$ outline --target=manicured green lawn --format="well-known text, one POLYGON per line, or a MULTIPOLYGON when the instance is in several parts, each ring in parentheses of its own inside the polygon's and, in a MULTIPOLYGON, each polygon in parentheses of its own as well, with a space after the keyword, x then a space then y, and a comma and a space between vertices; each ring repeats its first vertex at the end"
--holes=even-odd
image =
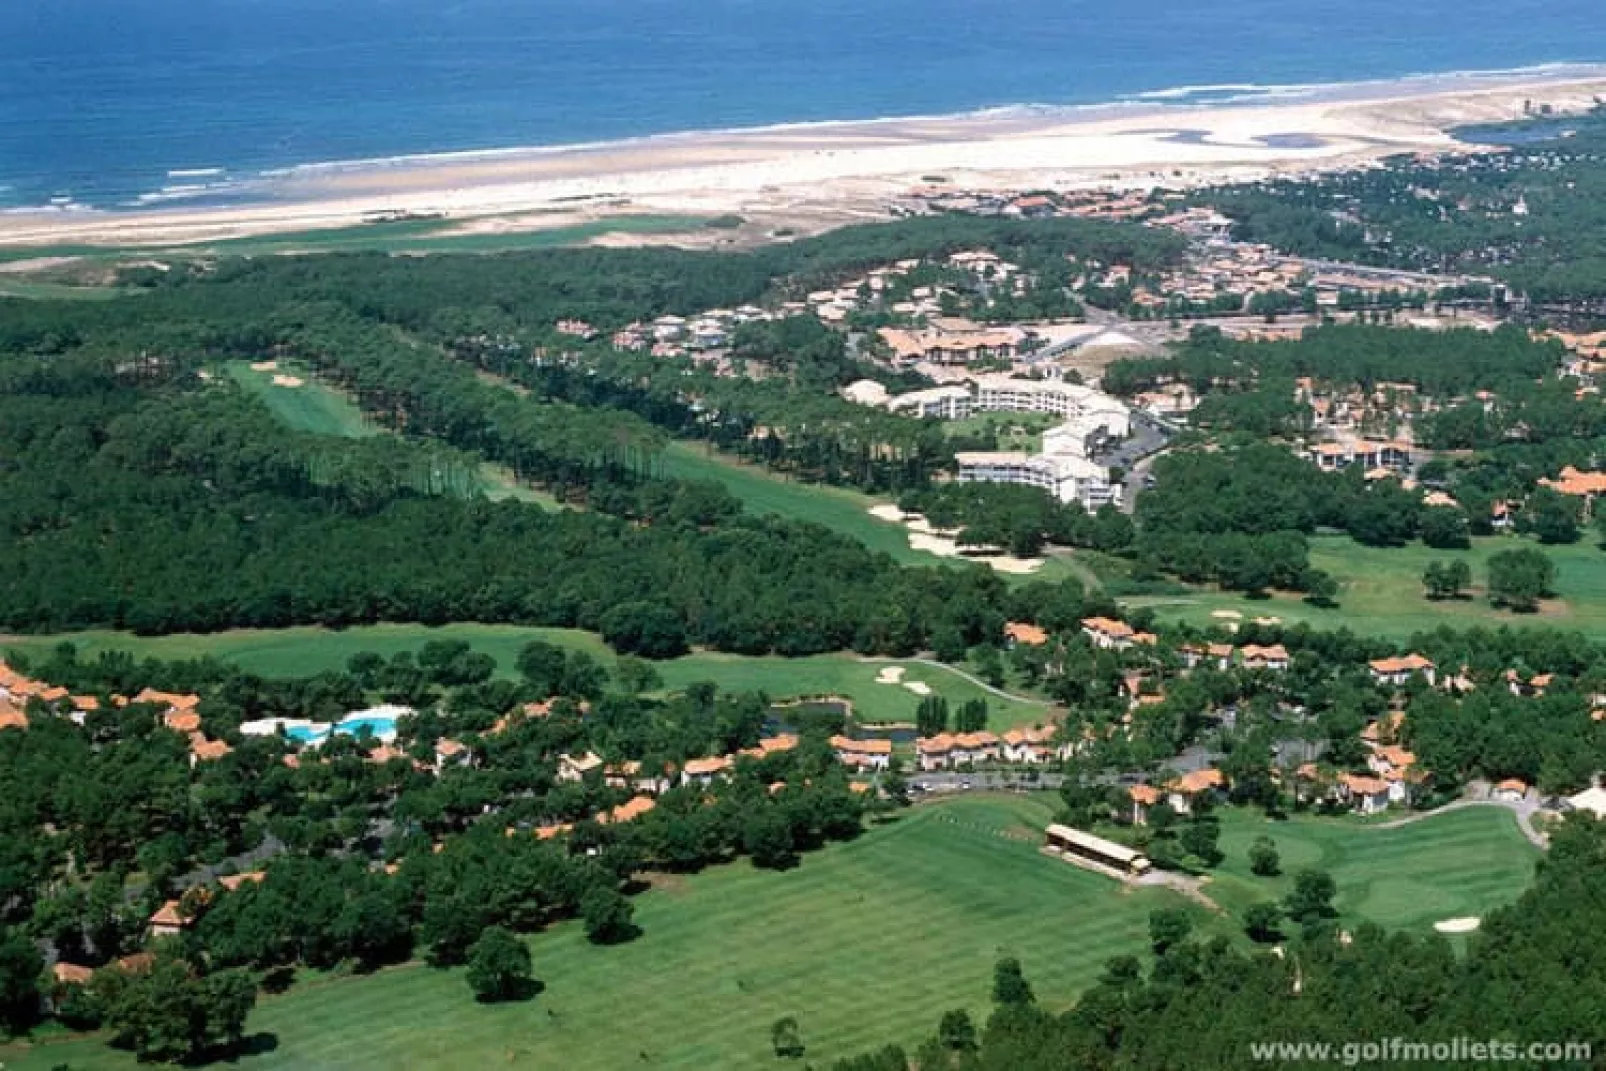
POLYGON ((278 361, 274 370, 253 370, 251 362, 231 361, 225 367, 227 374, 245 390, 261 399, 281 422, 298 431, 349 438, 366 437, 382 433, 345 394, 316 379, 304 368, 292 362, 278 361), (273 382, 276 375, 302 379, 302 386, 292 387, 278 385, 273 382))
POLYGON ((1131 605, 1150 605, 1163 616, 1207 625, 1213 611, 1236 611, 1245 617, 1276 616, 1289 623, 1306 622, 1317 628, 1345 628, 1396 638, 1443 625, 1462 627, 1473 625, 1551 626, 1579 630, 1597 638, 1606 638, 1606 554, 1588 534, 1578 544, 1539 548, 1558 566, 1557 599, 1547 602, 1539 614, 1516 614, 1491 608, 1483 592, 1489 555, 1505 548, 1538 545, 1512 536, 1477 539, 1468 551, 1438 551, 1418 543, 1400 548, 1367 548, 1346 537, 1323 536, 1312 539, 1311 563, 1333 574, 1341 586, 1337 609, 1319 609, 1287 594, 1255 601, 1234 594, 1203 590, 1187 595, 1132 598, 1131 605), (1424 597, 1421 576, 1428 562, 1465 559, 1472 569, 1474 588, 1471 598, 1432 603, 1424 597))
MULTIPOLYGON (((911 1046, 933 1030, 943 1010, 966 1006, 977 1019, 987 1014, 992 967, 1001 955, 1019 956, 1041 1004, 1063 1009, 1113 955, 1145 952, 1149 910, 1183 902, 1167 890, 1125 890, 1116 883, 1039 854, 1037 848, 1051 808, 1036 799, 976 797, 918 809, 849 843, 805 857, 799 869, 780 874, 755 870, 744 861, 667 882, 636 899, 641 938, 622 947, 594 948, 572 923, 532 938, 534 968, 547 989, 528 1003, 484 1007, 473 1002, 460 972, 406 966, 366 978, 322 981, 262 1001, 249 1023, 252 1033, 273 1036, 273 1051, 240 1060, 241 1068, 456 1068, 506 1066, 605 1071, 636 1067, 701 1069, 774 1067, 768 1029, 777 1018, 796 1015, 812 1066, 895 1041, 911 1046)), ((0 1059, 11 1069, 134 1067, 134 1060, 91 1039, 27 1049, 0 1047, 0 1059)))
POLYGON ((872 517, 867 510, 883 501, 851 490, 791 480, 711 451, 701 444, 673 442, 663 454, 660 472, 670 477, 719 481, 754 513, 770 513, 820 524, 906 563, 928 565, 944 564, 944 559, 910 547, 903 526, 872 517))
POLYGON ((1513 900, 1528 884, 1539 852, 1521 834, 1510 811, 1493 806, 1462 809, 1395 828, 1377 828, 1342 818, 1295 817, 1278 823, 1266 820, 1257 812, 1233 808, 1223 811, 1220 847, 1227 857, 1204 891, 1228 910, 1239 914, 1251 902, 1280 897, 1291 888, 1294 874, 1302 868, 1317 868, 1331 873, 1339 890, 1335 903, 1343 921, 1371 921, 1390 928, 1426 930, 1442 919, 1481 915, 1513 900), (1271 836, 1281 856, 1282 874, 1269 880, 1252 875, 1246 854, 1251 843, 1259 835, 1271 836))
MULTIPOLYGON (((519 648, 534 638, 589 652, 610 667, 615 655, 595 634, 574 630, 495 625, 457 624, 435 628, 418 625, 385 624, 334 631, 316 627, 143 637, 121 632, 91 631, 47 637, 14 637, 0 643, 0 650, 13 649, 43 655, 56 643, 67 639, 77 645, 81 656, 92 657, 101 650, 126 649, 137 657, 192 658, 209 654, 268 677, 304 676, 344 666, 352 654, 368 650, 387 656, 403 650, 415 650, 429 639, 460 639, 495 658, 502 673, 513 674, 519 648)), ((908 662, 869 663, 843 653, 796 658, 752 657, 700 652, 656 665, 667 689, 680 689, 695 681, 713 681, 726 691, 762 691, 775 699, 830 694, 849 696, 862 720, 878 722, 912 721, 920 696, 899 684, 875 683, 883 666, 904 666, 904 681, 923 682, 954 705, 972 698, 987 698, 994 730, 1041 721, 1049 707, 1034 703, 999 699, 947 669, 908 662)))

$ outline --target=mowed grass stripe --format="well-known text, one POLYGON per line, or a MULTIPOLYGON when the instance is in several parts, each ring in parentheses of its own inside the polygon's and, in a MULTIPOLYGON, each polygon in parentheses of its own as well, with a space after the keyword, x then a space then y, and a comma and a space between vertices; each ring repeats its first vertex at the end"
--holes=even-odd
MULTIPOLYGON (((276 1035, 276 1049, 241 1059, 242 1068, 452 1068, 497 1065, 612 1071, 622 1067, 741 1068, 770 1065, 768 1027, 783 1014, 797 1016, 814 1066, 891 1042, 912 1045, 931 1032, 944 1009, 962 1007, 986 1015, 992 967, 999 955, 1017 955, 1045 1008, 1066 1008, 1112 956, 1145 952, 1149 911, 1162 906, 1186 906, 1210 933, 1237 933, 1237 914, 1213 919, 1166 889, 1128 889, 1038 853, 1035 834, 1054 812, 1052 796, 972 796, 919 807, 853 841, 805 856, 800 867, 787 873, 758 872, 745 861, 667 880, 635 901, 644 936, 625 946, 596 949, 571 922, 530 938, 536 973, 549 988, 529 1003, 486 1007, 471 1002, 460 970, 398 967, 367 978, 321 979, 260 1004, 251 1031, 276 1035)), ((1224 861, 1206 890, 1231 908, 1284 895, 1298 866, 1320 865, 1336 877, 1342 920, 1424 929, 1439 918, 1477 913, 1514 898, 1527 881, 1535 855, 1505 810, 1478 807, 1387 830, 1338 819, 1298 817, 1278 824, 1239 810, 1222 812, 1224 861), (1278 841, 1285 875, 1265 881, 1249 874, 1244 850, 1263 831, 1278 841)), ((32 1050, 0 1048, 9 1068, 132 1068, 133 1060, 87 1039, 32 1050)))
POLYGON ((1499 807, 1475 807, 1438 815, 1394 828, 1379 828, 1341 819, 1301 819, 1274 823, 1237 810, 1224 813, 1221 846, 1227 857, 1207 892, 1234 912, 1252 902, 1286 894, 1298 869, 1315 868, 1329 871, 1339 888, 1335 906, 1347 917, 1421 930, 1444 918, 1482 914, 1515 898, 1529 881, 1538 851, 1524 839, 1511 812, 1499 807), (1249 873, 1246 855, 1250 843, 1259 835, 1271 836, 1281 856, 1283 875, 1274 879, 1258 879, 1249 873))
MULTIPOLYGON (((770 1062, 768 1026, 781 1015, 796 1015, 815 1065, 893 1041, 912 1043, 932 1030, 942 1009, 961 1006, 985 1015, 993 961, 1003 952, 1020 955, 1043 1003, 1057 1008, 1069 1003, 1109 956, 1143 949, 1149 907, 1179 901, 1166 892, 1127 897, 1117 885, 1040 855, 1033 844, 996 835, 1048 810, 1040 802, 977 798, 920 808, 855 840, 805 857, 799 869, 781 874, 757 871, 744 861, 675 879, 636 901, 644 936, 621 948, 592 948, 573 923, 530 939, 537 972, 549 989, 529 1004, 490 1008, 472 1004, 460 972, 401 967, 367 978, 322 981, 263 1002, 251 1030, 277 1035, 277 1049, 241 1060, 246 1067, 454 1067, 505 1064, 609 1071, 626 1066, 689 1068, 748 1067, 770 1062)), ((87 1041, 17 1056, 22 1067, 70 1060, 75 1067, 131 1066, 131 1062, 87 1041)))

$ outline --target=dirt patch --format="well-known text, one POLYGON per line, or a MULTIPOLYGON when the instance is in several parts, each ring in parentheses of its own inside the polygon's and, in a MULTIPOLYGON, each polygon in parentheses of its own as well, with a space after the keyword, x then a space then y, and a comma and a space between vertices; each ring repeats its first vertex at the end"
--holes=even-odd
POLYGON ((684 894, 689 888, 686 876, 666 872, 646 871, 637 873, 636 878, 643 882, 653 891, 671 895, 684 894))

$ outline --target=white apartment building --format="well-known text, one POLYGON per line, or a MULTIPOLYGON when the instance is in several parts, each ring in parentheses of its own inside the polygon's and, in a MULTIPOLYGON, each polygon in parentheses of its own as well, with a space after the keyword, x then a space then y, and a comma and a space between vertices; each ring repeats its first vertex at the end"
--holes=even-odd
POLYGON ((1110 483, 1108 468, 1072 454, 1029 454, 1022 452, 961 452, 956 454, 960 482, 991 482, 1020 484, 1042 488, 1061 502, 1078 502, 1088 511, 1095 511, 1105 505, 1120 502, 1120 488, 1110 483))

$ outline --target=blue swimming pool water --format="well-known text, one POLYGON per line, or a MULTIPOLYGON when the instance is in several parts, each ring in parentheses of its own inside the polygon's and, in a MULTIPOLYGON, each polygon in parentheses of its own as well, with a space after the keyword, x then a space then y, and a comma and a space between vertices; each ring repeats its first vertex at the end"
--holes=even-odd
POLYGON ((286 736, 303 744, 324 742, 332 732, 354 736, 358 735, 366 728, 377 738, 386 740, 396 735, 396 719, 389 716, 362 716, 344 719, 335 725, 315 726, 293 726, 285 728, 286 736))

